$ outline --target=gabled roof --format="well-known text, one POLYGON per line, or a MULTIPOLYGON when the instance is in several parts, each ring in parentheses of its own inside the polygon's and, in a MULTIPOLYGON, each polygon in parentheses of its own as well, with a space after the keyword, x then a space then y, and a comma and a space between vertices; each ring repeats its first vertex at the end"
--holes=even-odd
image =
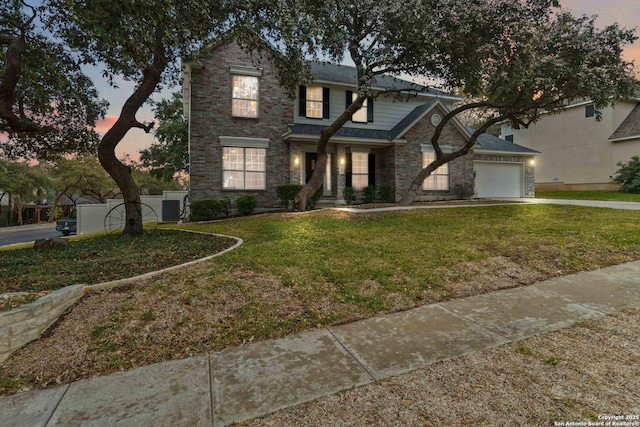
MULTIPOLYGON (((338 83, 357 87, 357 71, 355 67, 328 63, 311 62, 310 64, 312 73, 317 81, 331 83, 338 83)), ((372 86, 378 89, 414 92, 428 94, 436 96, 458 98, 446 92, 424 86, 388 75, 377 75, 372 86)))
POLYGON ((417 107, 406 116, 389 131, 390 135, 395 138, 399 135, 404 133, 413 126, 414 122, 420 120, 423 115, 427 112, 434 106, 435 102, 423 104, 417 107))
POLYGON ((630 139, 640 138, 640 104, 639 102, 615 131, 608 139, 611 141, 619 141, 623 140, 630 139))
MULTIPOLYGON (((474 151, 478 153, 508 153, 522 155, 538 155, 541 153, 531 149, 483 132, 478 138, 474 147, 474 151)), ((471 133, 473 133, 474 129, 468 128, 471 133)))

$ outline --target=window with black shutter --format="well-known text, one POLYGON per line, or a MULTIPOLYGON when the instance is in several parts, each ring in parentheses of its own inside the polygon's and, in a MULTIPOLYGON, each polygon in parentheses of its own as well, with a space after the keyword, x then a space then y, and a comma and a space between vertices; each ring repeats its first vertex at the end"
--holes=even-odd
POLYGON ((299 98, 298 115, 302 117, 322 119, 326 119, 330 118, 330 89, 325 87, 309 86, 299 86, 299 98))

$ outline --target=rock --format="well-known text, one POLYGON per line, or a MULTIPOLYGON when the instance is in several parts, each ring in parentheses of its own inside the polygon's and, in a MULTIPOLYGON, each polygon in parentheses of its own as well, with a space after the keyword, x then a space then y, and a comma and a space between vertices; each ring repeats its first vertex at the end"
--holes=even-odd
POLYGON ((34 249, 42 249, 55 247, 62 246, 67 246, 70 242, 64 238, 56 237, 55 238, 45 239, 39 239, 35 240, 34 245, 34 249))

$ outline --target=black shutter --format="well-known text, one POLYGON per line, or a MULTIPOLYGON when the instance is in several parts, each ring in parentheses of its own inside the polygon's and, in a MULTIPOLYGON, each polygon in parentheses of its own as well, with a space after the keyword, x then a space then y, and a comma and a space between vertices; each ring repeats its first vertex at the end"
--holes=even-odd
MULTIPOLYGON (((353 96, 353 92, 349 90, 346 90, 345 95, 345 109, 347 109, 351 104, 353 102, 352 98, 353 96)), ((353 120, 352 116, 349 120, 353 120)))
POLYGON ((325 119, 329 119, 330 117, 330 89, 328 88, 323 87, 323 118, 325 119))
POLYGON ((345 187, 352 187, 352 157, 351 153, 346 153, 345 158, 346 163, 345 168, 345 187))
POLYGON ((299 116, 304 117, 306 116, 306 86, 299 86, 299 116))
POLYGON ((367 122, 371 124, 374 120, 374 99, 370 97, 370 98, 367 99, 367 122))
POLYGON ((370 186, 374 186, 375 188, 375 154, 369 152, 368 157, 368 185, 370 186))

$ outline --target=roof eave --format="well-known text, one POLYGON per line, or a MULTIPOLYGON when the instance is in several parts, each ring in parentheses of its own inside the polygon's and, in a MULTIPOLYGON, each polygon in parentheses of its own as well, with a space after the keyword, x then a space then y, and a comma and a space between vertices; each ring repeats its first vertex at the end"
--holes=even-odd
MULTIPOLYGON (((369 138, 353 137, 335 136, 330 138, 329 143, 346 143, 356 145, 366 145, 382 147, 396 145, 403 145, 407 143, 406 140, 398 138, 391 140, 385 139, 369 138)), ((318 141, 319 135, 298 134, 291 132, 289 132, 282 136, 284 141, 289 141, 293 140, 300 141, 318 141)))
POLYGON ((473 148, 473 152, 477 154, 489 154, 500 155, 533 156, 538 156, 542 154, 538 152, 516 152, 510 151, 494 150, 490 150, 478 148, 473 148))
POLYGON ((635 139, 640 139, 640 135, 635 135, 633 136, 623 137, 615 138, 611 138, 611 136, 608 140, 611 142, 620 142, 635 139))

